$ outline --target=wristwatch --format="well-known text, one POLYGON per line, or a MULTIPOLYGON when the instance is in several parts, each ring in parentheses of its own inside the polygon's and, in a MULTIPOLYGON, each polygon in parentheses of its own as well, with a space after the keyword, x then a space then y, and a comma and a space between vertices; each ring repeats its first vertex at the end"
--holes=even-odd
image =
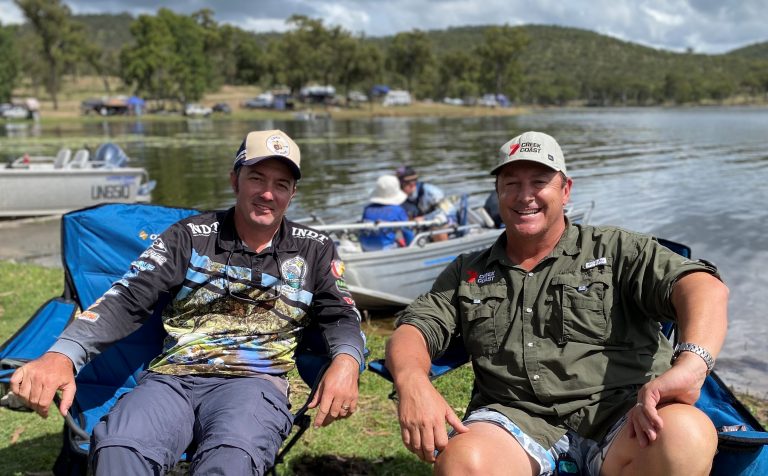
POLYGON ((689 343, 678 343, 675 347, 671 362, 672 364, 677 359, 682 352, 691 352, 702 358, 706 364, 707 368, 707 375, 710 374, 714 367, 715 361, 711 354, 705 349, 697 344, 689 343))

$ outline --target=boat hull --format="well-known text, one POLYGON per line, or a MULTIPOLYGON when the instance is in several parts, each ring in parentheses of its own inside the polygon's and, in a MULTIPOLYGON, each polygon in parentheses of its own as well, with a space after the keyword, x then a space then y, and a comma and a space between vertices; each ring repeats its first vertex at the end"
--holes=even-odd
POLYGON ((359 309, 377 309, 406 306, 415 298, 428 291, 441 271, 460 254, 485 249, 492 245, 501 233, 500 229, 482 229, 462 237, 440 242, 433 242, 401 248, 369 252, 346 252, 340 248, 339 253, 345 264, 345 280, 359 309))
POLYGON ((140 168, 123 167, 113 169, 105 168, 83 169, 0 169, 0 217, 32 216, 62 214, 72 210, 109 202, 129 203, 150 201, 149 195, 141 193, 141 188, 147 177, 146 169, 140 168))

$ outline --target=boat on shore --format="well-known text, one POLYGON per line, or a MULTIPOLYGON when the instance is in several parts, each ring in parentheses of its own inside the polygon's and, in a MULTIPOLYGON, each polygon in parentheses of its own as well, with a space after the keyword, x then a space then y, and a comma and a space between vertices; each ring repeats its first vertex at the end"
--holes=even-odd
POLYGON ((150 180, 144 168, 127 166, 128 156, 114 143, 104 143, 96 151, 92 160, 88 149, 81 149, 72 154, 70 149, 63 148, 54 156, 31 156, 26 154, 0 169, 0 217, 24 217, 62 214, 73 210, 108 202, 129 203, 149 202, 155 182, 150 180))
MULTIPOLYGON (((339 254, 345 265, 344 278, 358 308, 365 310, 374 310, 406 306, 415 298, 428 291, 441 271, 460 254, 485 249, 494 243, 503 230, 494 226, 493 220, 482 207, 468 209, 466 224, 429 231, 430 222, 389 222, 321 225, 313 227, 329 233, 336 242, 339 254), (375 230, 381 228, 395 228, 410 227, 419 230, 409 246, 400 248, 364 252, 355 238, 362 230, 375 230), (430 235, 449 231, 449 239, 444 241, 430 241, 430 235)), ((570 220, 575 223, 587 223, 594 207, 594 201, 570 207, 566 212, 570 220)))

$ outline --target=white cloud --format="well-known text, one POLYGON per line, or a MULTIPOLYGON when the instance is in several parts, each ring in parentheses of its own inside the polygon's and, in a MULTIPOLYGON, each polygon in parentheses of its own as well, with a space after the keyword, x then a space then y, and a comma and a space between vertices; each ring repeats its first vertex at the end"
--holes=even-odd
POLYGON ((17 24, 23 23, 25 20, 22 12, 15 4, 12 0, 0 0, 0 22, 2 25, 17 24))

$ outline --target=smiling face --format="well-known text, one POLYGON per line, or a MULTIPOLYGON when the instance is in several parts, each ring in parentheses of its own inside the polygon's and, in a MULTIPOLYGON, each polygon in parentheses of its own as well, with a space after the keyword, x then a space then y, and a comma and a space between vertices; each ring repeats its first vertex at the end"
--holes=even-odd
POLYGON ((232 186, 236 194, 235 215, 235 222, 239 232, 243 233, 246 229, 261 233, 273 233, 277 230, 295 192, 296 186, 296 180, 287 165, 277 159, 265 159, 256 164, 242 167, 238 173, 232 172, 230 177, 232 186))
POLYGON ((517 161, 502 167, 497 177, 496 189, 499 197, 500 215, 507 228, 507 236, 510 241, 548 238, 558 240, 565 228, 564 215, 564 206, 568 203, 572 182, 571 178, 565 178, 558 172, 546 166, 534 162, 524 161, 517 161))

